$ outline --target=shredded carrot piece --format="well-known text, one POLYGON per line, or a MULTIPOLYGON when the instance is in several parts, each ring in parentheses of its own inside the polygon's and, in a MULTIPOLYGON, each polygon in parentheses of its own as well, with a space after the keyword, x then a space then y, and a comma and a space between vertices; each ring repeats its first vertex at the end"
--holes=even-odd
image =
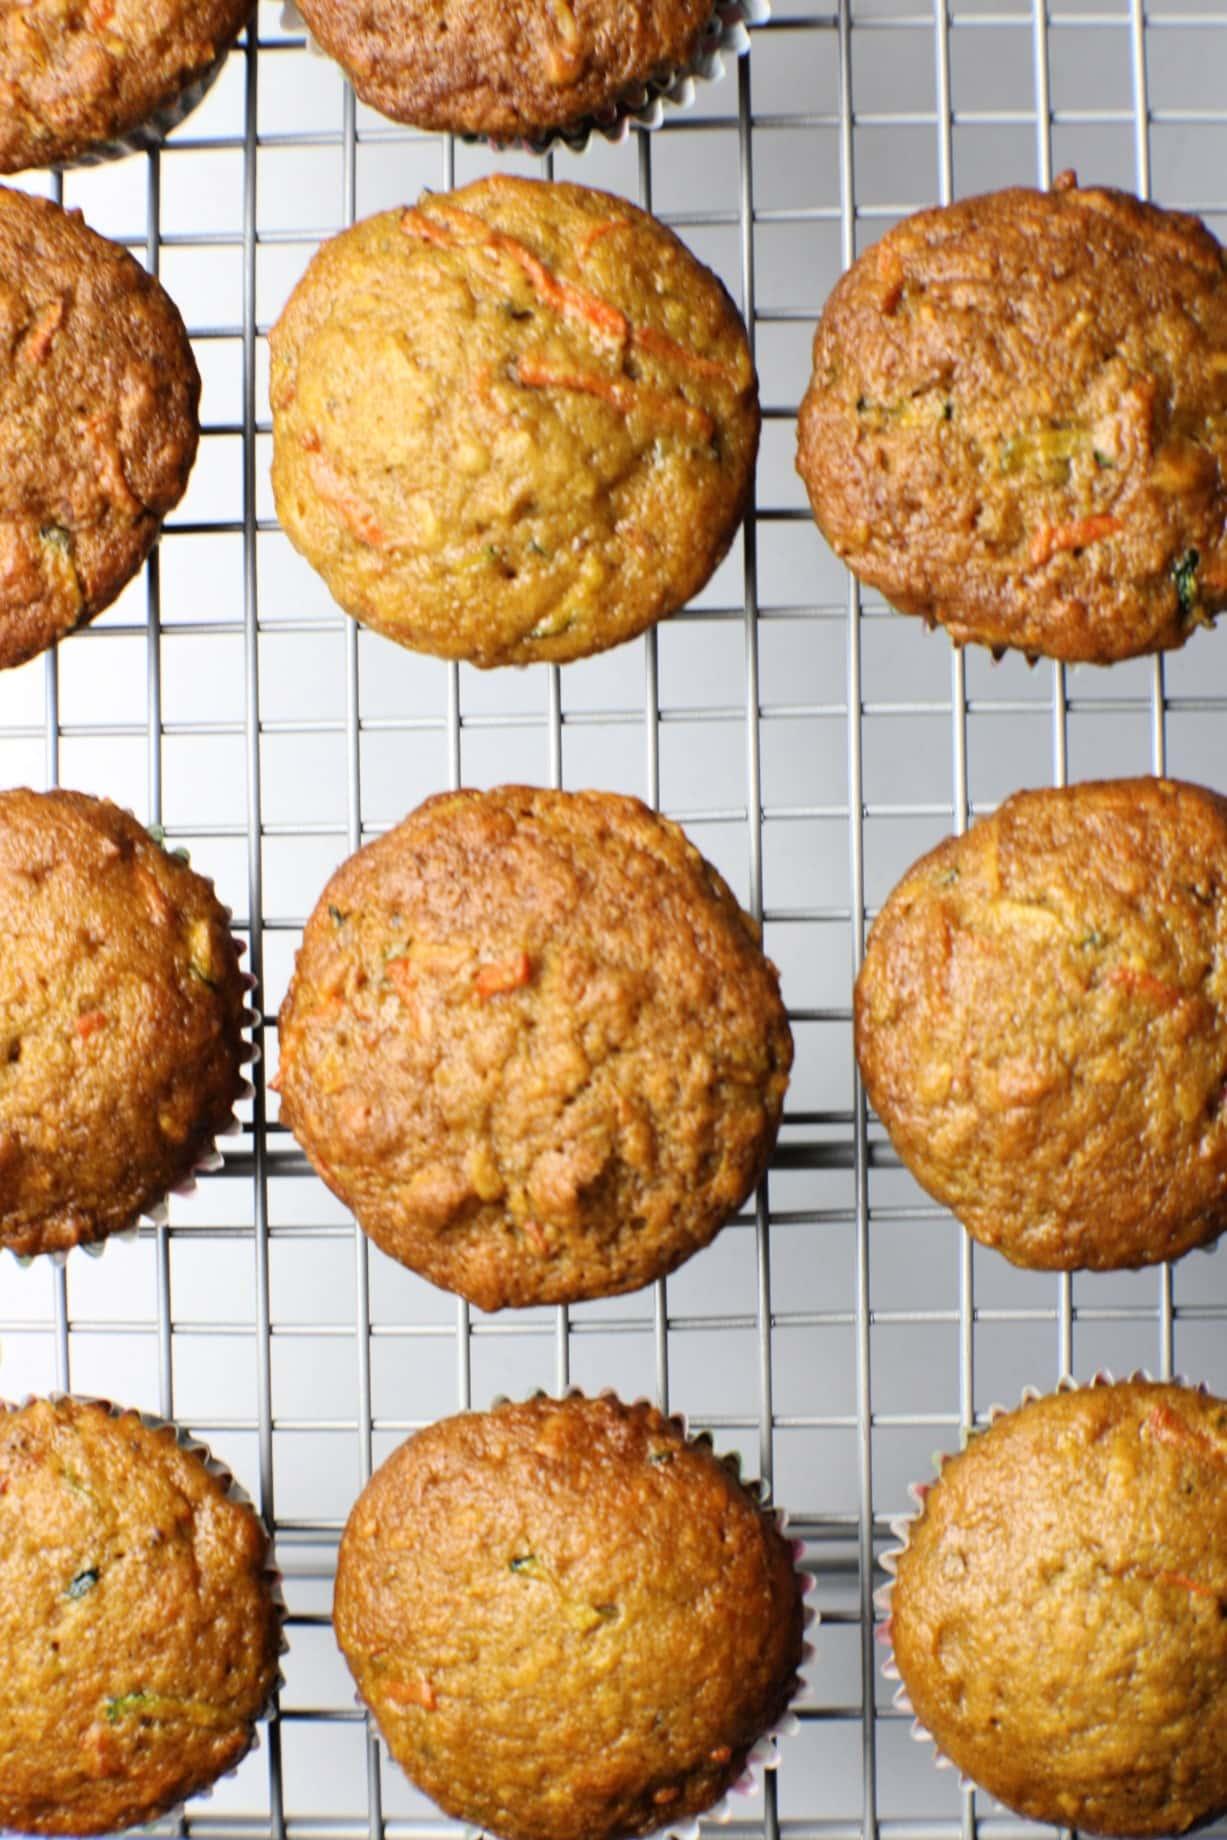
POLYGON ((1155 1440, 1180 1448, 1193 1450, 1213 1461, 1227 1466, 1227 1448, 1221 1447, 1197 1427, 1193 1426, 1164 1404, 1155 1406, 1145 1422, 1155 1440))
POLYGON ((411 1682, 392 1680, 382 1682, 382 1690, 387 1698, 398 1704, 420 1706, 427 1710, 435 1710, 438 1703, 434 1687, 424 1678, 411 1682))
POLYGON ((1117 966, 1109 969, 1107 976, 1109 982, 1125 990, 1128 994, 1141 996, 1168 1008, 1181 1000, 1182 994, 1178 988, 1162 980, 1145 970, 1137 970, 1131 967, 1117 966))
POLYGON ((280 1095, 282 1089, 281 1084, 282 1071, 279 1067, 277 1074, 266 1081, 266 1089, 280 1095))
POLYGON ((720 1745, 709 1752, 710 1761, 718 1765, 723 1765, 731 1760, 732 1752, 730 1747, 726 1745, 720 1745))
POLYGON ((667 1786, 659 1789, 654 1793, 653 1800, 656 1805, 667 1805, 679 1798, 680 1790, 675 1786, 667 1786))
POLYGON ((135 877, 140 887, 146 909, 153 922, 159 926, 167 926, 172 919, 174 910, 168 898, 153 875, 147 869, 138 866, 135 871, 135 877))
POLYGON ((436 202, 435 214, 497 257, 504 255, 517 263, 542 302, 565 317, 576 319, 617 345, 624 345, 630 334, 629 322, 620 310, 589 290, 557 276, 518 238, 487 225, 482 219, 458 206, 436 202))
POLYGON ((455 238, 445 226, 438 223, 417 206, 406 208, 402 215, 401 226, 408 234, 437 247, 455 247, 455 238))
POLYGON ((632 336, 634 345, 650 354, 685 365, 700 375, 716 378, 735 385, 736 379, 730 367, 715 360, 708 359, 690 350, 664 333, 652 327, 635 327, 632 336))
POLYGON ((581 262, 587 259, 593 246, 609 234, 631 227, 631 220, 624 218, 612 218, 606 220, 602 220, 592 226, 582 239, 579 248, 579 258, 581 262))
POLYGON ((387 536, 374 513, 356 494, 349 482, 322 451, 317 436, 303 436, 302 444, 308 455, 308 471, 315 490, 320 498, 335 509, 354 536, 370 547, 379 548, 386 544, 387 536))
POLYGON ((587 372, 566 369, 527 355, 518 360, 516 370, 517 379, 527 387, 563 389, 598 396, 625 415, 637 409, 661 421, 670 422, 703 440, 710 440, 714 432, 714 422, 707 412, 677 397, 671 397, 618 378, 587 372))
POLYGON ((62 323, 65 309, 63 299, 57 299, 45 304, 37 313, 18 350, 16 362, 29 366, 42 363, 49 353, 56 333, 62 323))
POLYGON ((391 960, 387 965, 385 973, 401 998, 407 1000, 411 997, 417 981, 411 961, 406 956, 391 960))
POLYGON ((1183 1573, 1166 1571, 1156 1574, 1156 1582, 1174 1586, 1195 1594, 1217 1600, 1218 1592, 1212 1587, 1196 1580, 1183 1573))
POLYGON ((476 973, 474 982, 477 995, 484 1000, 496 994, 502 994, 524 986, 531 980, 531 962, 527 953, 521 952, 506 960, 491 962, 481 966, 476 973))
POLYGON ((1081 549, 1119 532, 1122 527, 1121 520, 1109 514, 1099 514, 1066 524, 1054 526, 1042 525, 1037 530, 1031 546, 1030 563, 1037 568, 1044 565, 1059 551, 1081 549))
POLYGON ((108 1019, 105 1013, 100 1010, 84 1013, 76 1019, 76 1032, 83 1040, 87 1040, 100 1029, 106 1026, 108 1019))
POLYGON ((89 10, 94 23, 99 27, 106 27, 112 23, 115 12, 115 0, 90 0, 89 10))

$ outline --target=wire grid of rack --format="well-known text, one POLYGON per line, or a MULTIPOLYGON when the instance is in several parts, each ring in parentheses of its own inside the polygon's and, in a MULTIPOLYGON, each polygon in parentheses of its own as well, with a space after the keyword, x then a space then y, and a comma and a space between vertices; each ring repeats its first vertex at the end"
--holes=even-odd
POLYGON ((157 1225, 91 1259, 0 1268, 0 1386, 9 1397, 52 1387, 103 1394, 186 1422, 232 1464, 275 1528, 291 1618, 280 1714, 241 1771, 163 1830, 222 1839, 423 1840, 455 1831, 412 1791, 369 1733, 331 1640, 328 1611, 336 1541, 349 1504, 376 1462, 419 1423, 496 1395, 578 1384, 658 1397, 770 1480, 809 1545, 823 1627, 780 1775, 737 1809, 731 1833, 806 1840, 967 1840, 1023 1833, 1024 1825, 934 1768, 878 1680, 871 1597, 907 1485, 995 1401, 1105 1367, 1191 1373, 1227 1391, 1227 1253, 1193 1255, 1173 1271, 1066 1278, 1019 1273, 977 1248, 911 1184, 864 1105, 851 1062, 850 990, 868 920, 908 861, 1018 786, 1112 772, 1168 770, 1226 788, 1227 645, 1206 633, 1173 658, 1078 672, 961 654, 857 591, 818 540, 790 465, 812 323, 841 266, 909 208, 1002 183, 1047 182, 1064 165, 1198 211, 1223 235, 1227 112, 1221 103, 1227 16, 1212 0, 1086 0, 1076 13, 1006 0, 845 0, 834 13, 779 0, 750 53, 660 131, 537 162, 395 129, 369 113, 266 3, 212 95, 160 154, 25 183, 61 196, 159 272, 187 317, 205 378, 205 442, 189 494, 142 578, 94 627, 0 682, 0 783, 72 784, 128 802, 218 880, 273 1018, 302 922, 332 865, 434 789, 510 779, 633 790, 680 819, 763 921, 795 1022, 798 1065, 778 1151, 755 1205, 665 1286, 603 1304, 484 1318, 383 1260, 311 1174, 269 1108, 263 1066, 223 1165, 157 1225), (605 185, 657 210, 728 282, 754 337, 766 413, 756 506, 733 553, 695 605, 646 639, 579 666, 484 676, 406 654, 345 620, 277 533, 267 485, 265 332, 320 237, 367 212, 498 165, 605 185))

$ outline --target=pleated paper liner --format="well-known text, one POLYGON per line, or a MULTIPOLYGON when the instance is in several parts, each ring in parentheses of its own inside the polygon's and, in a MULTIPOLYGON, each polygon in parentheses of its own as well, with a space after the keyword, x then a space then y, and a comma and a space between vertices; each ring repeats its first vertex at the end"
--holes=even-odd
MULTIPOLYGON (((457 137, 472 145, 484 142, 497 150, 542 154, 559 144, 578 154, 585 150, 593 134, 615 144, 624 140, 632 126, 652 130, 664 124, 671 114, 693 108, 697 83, 719 81, 726 73, 726 60, 742 57, 750 48, 750 28, 760 26, 770 18, 770 0, 719 0, 699 38, 694 57, 686 66, 666 67, 601 112, 568 126, 558 128, 535 140, 498 138, 468 134, 457 137)), ((282 0, 282 26, 288 33, 304 35, 308 49, 321 57, 327 56, 313 39, 294 0, 282 0)))
MULTIPOLYGON (((200 1175, 217 1172, 224 1166, 224 1157, 217 1140, 241 1134, 242 1126, 233 1107, 227 1121, 203 1144, 190 1170, 161 1196, 138 1212, 130 1225, 81 1245, 45 1253, 13 1255, 18 1265, 26 1269, 38 1258, 48 1258, 56 1267, 63 1267, 72 1253, 79 1251, 91 1258, 100 1258, 113 1240, 130 1244, 138 1238, 142 1223, 158 1226, 168 1223, 170 1197, 194 1194, 200 1175)), ((239 1068, 253 1065, 260 1057, 258 1032, 262 1019, 260 1011, 249 1003, 242 1012, 242 1043, 238 1059, 239 1068)), ((254 1096, 254 1086, 245 1076, 234 1099, 235 1106, 254 1096)), ((248 997, 257 989, 257 980, 249 973, 240 974, 248 997)), ((231 934, 237 958, 241 958, 247 951, 247 941, 231 934)), ((164 845, 164 834, 158 826, 149 826, 150 834, 158 845, 164 845)), ((168 852, 186 863, 190 862, 186 848, 168 852)), ((222 910, 228 925, 233 919, 233 910, 223 904, 222 910)))
MULTIPOLYGON (((86 1394, 54 1391, 43 1394, 29 1394, 14 1404, 0 1398, 0 1415, 11 1413, 44 1398, 54 1405, 68 1399, 78 1404, 102 1407, 115 1420, 132 1413, 148 1430, 169 1432, 180 1449, 199 1460, 233 1503, 254 1513, 268 1538, 268 1555, 264 1570, 277 1630, 277 1653, 284 1656, 289 1646, 285 1629, 287 1613, 282 1573, 276 1563, 272 1532, 256 1509, 249 1493, 235 1477, 229 1466, 216 1457, 208 1446, 176 1422, 150 1412, 86 1394)), ((241 1756, 212 1783, 194 1793, 188 1801, 177 1803, 156 1818, 157 1822, 182 1820, 188 1807, 195 1809, 211 1796, 217 1783, 234 1777, 247 1757, 260 1748, 259 1726, 273 1717, 279 1695, 285 1684, 280 1666, 274 1673, 266 1700, 251 1721, 250 1741, 241 1756)))
MULTIPOLYGON (((804 1635, 798 1671, 790 1684, 789 1700, 782 1714, 759 1736, 747 1754, 743 1771, 718 1801, 689 1820, 669 1822, 666 1815, 651 1834, 651 1840, 699 1840, 701 1825, 727 1823, 740 1817, 745 1800, 761 1790, 765 1774, 779 1768, 783 1743, 800 1729, 795 1707, 804 1690, 802 1672, 815 1653, 814 1644, 804 1635)), ((718 1454, 716 1460, 771 1519, 779 1532, 787 1539, 788 1517, 786 1511, 771 1505, 769 1484, 760 1479, 744 1480, 740 1452, 718 1454)), ((806 1633, 820 1622, 817 1608, 806 1601, 816 1581, 803 1564, 808 1544, 796 1538, 790 1541, 802 1610, 803 1629, 806 1633)), ((707 1431, 692 1435, 684 1414, 668 1413, 665 1420, 682 1435, 688 1445, 713 1451, 713 1439, 707 1431)), ((627 1405, 611 1387, 589 1396, 579 1387, 569 1387, 562 1398, 581 1396, 608 1398, 627 1405)), ((465 1828, 467 1840, 477 1840, 490 1831, 470 1825, 465 1828)), ((502 1393, 491 1400, 490 1410, 516 1402, 502 1393)), ((525 1400, 557 1397, 538 1387, 524 1396, 525 1400)), ((355 1692, 354 1703, 370 1716, 362 1697, 355 1692)), ((634 1406, 656 1404, 642 1397, 629 1403, 634 1406)))
MULTIPOLYGON (((916 1511, 891 1519, 890 1528, 899 1545, 881 1554, 881 1565, 890 1576, 873 1594, 874 1604, 882 1619, 875 1632, 875 1639, 886 1651, 881 1670, 883 1678, 895 1685, 891 1703, 896 1711, 911 1719, 909 1735, 914 1742, 931 1746, 935 1765, 940 1770, 958 1770, 958 1766, 942 1750, 933 1736, 917 1717, 896 1663, 891 1638, 891 1600, 899 1558, 909 1545, 911 1531, 924 1515, 926 1499, 935 1484, 929 1480, 909 1484, 908 1492, 916 1511)), ((1154 1383, 1154 1376, 1145 1370, 1135 1370, 1119 1378, 1108 1370, 1098 1370, 1087 1383, 1064 1375, 1053 1389, 1042 1389, 1033 1385, 1024 1386, 1015 1406, 991 1405, 985 1423, 966 1431, 959 1451, 934 1452, 932 1461, 938 1482, 948 1463, 996 1422, 1032 1402, 1055 1393, 1065 1393, 1134 1382, 1154 1383)), ((1206 1395, 1208 1386, 1177 1375, 1165 1383, 1206 1395)), ((1006 1807, 959 1769, 960 1790, 976 1790, 991 1797, 996 1807, 1006 1807)))

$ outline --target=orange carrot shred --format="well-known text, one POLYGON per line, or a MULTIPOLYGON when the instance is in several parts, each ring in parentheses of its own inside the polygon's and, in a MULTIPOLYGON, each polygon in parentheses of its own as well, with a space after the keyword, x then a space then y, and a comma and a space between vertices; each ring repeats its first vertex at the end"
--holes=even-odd
POLYGON ((1125 990, 1128 994, 1141 996, 1169 1008, 1180 1001, 1182 994, 1178 988, 1164 981, 1147 971, 1124 966, 1111 967, 1107 974, 1108 981, 1125 990))
POLYGON ((350 484, 319 448, 318 437, 314 438, 314 445, 304 436, 303 445, 309 456, 307 464, 312 483, 319 496, 336 510, 353 535, 369 547, 380 548, 387 542, 386 534, 372 510, 357 496, 350 484))
POLYGON ((489 226, 482 219, 460 207, 436 201, 433 216, 463 233, 476 245, 485 248, 496 257, 505 255, 516 262, 543 303, 565 316, 577 319, 610 341, 622 346, 629 337, 629 323, 620 310, 588 290, 557 276, 518 238, 489 226))
POLYGON ((1122 529, 1121 520, 1109 514, 1099 514, 1069 523, 1055 526, 1044 524, 1037 529, 1031 545, 1030 561, 1033 567, 1043 567, 1057 552, 1084 548, 1115 534, 1122 529))
POLYGON ((682 364, 701 375, 720 379, 732 385, 736 385, 736 379, 730 367, 718 361, 706 358, 690 350, 664 333, 652 327, 635 327, 632 337, 634 345, 650 354, 682 364))
POLYGON ((613 218, 600 221, 591 227, 582 239, 579 248, 579 257, 581 262, 585 260, 596 243, 609 234, 631 227, 631 220, 626 218, 613 218))
POLYGON ((1221 1447, 1199 1428, 1192 1425, 1166 1405, 1160 1404, 1154 1407, 1145 1422, 1153 1437, 1158 1441, 1175 1447, 1194 1451, 1217 1463, 1227 1466, 1227 1448, 1221 1447))
POLYGON ((87 1012, 78 1017, 76 1023, 76 1031, 82 1040, 87 1040, 100 1029, 106 1026, 108 1019, 105 1013, 99 1009, 91 1012, 87 1012))
POLYGON ((434 1687, 424 1678, 410 1682, 390 1680, 383 1683, 383 1691, 387 1698, 398 1704, 420 1706, 427 1710, 435 1710, 438 1703, 434 1687))
POLYGON ((625 415, 637 409, 661 421, 672 423, 704 440, 710 440, 714 430, 714 422, 708 413, 678 397, 673 397, 618 378, 556 366, 531 355, 526 355, 517 360, 516 371, 517 380, 528 387, 561 389, 598 396, 625 415))
POLYGON ((402 999, 408 999, 414 990, 417 980, 410 960, 404 956, 391 960, 386 967, 386 976, 402 999))
POLYGON ((483 1000, 523 987, 531 980, 531 962, 527 953, 521 952, 506 960, 490 962, 481 966, 475 976, 474 982, 477 995, 483 1000))
POLYGON ((1213 1587, 1193 1579, 1184 1573, 1167 1571, 1156 1574, 1156 1582, 1174 1586, 1195 1594, 1217 1600, 1219 1594, 1213 1587))
POLYGON ((453 247, 456 239, 445 226, 440 224, 418 207, 407 207, 402 214, 401 227, 410 235, 438 247, 453 247))
POLYGON ((17 354, 17 362, 26 365, 35 365, 43 362, 50 350, 56 333, 62 323, 64 315, 64 301, 58 297, 40 309, 22 341, 17 354))

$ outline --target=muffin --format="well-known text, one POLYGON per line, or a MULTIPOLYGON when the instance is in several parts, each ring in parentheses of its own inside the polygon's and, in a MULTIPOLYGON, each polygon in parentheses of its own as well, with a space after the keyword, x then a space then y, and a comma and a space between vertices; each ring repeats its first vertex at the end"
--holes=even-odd
POLYGON ((1169 1259, 1216 1237, 1227 1222, 1227 800, 1200 787, 1159 779, 1130 779, 1016 794, 964 836, 948 839, 914 866, 893 891, 873 928, 855 993, 855 1046, 867 1091, 902 1160, 932 1196, 950 1208, 974 1236, 1021 1266, 1064 1269, 1132 1267, 1169 1259))
POLYGON ((242 1090, 246 988, 228 921, 209 883, 159 847, 129 813, 78 792, 0 791, 0 1245, 22 1255, 62 1251, 127 1227, 200 1164, 242 1090))
POLYGON ((279 1629, 264 1528, 195 1450, 181 1447, 171 1426, 148 1427, 136 1413, 63 1397, 0 1411, 0 1753, 0 1828, 40 1834, 89 1835, 112 1832, 155 1819, 235 1766, 248 1750, 276 1679, 279 1629))
POLYGON ((514 787, 439 795, 340 866, 310 917, 279 1023, 281 1113, 319 1173, 385 1253, 483 1308, 573 1301, 637 1289, 703 1247, 761 1178, 780 1118, 793 1046, 774 968, 762 955, 757 928, 681 830, 633 799, 603 792, 569 793, 514 787))
POLYGON ((1104 189, 1080 189, 1067 173, 1049 193, 1014 188, 909 217, 854 263, 828 300, 815 336, 813 378, 800 412, 798 464, 823 534, 852 571, 899 609, 945 625, 953 638, 1060 659, 1100 663, 1177 647, 1227 604, 1227 291, 1223 250, 1199 220, 1104 189))
POLYGON ((889 1620, 896 1662, 916 1714, 941 1751, 982 1787, 1029 1820, 1108 1835, 1171 1835, 1227 1808, 1227 1403, 1172 1385, 1132 1382, 1039 1397, 998 1421, 945 1464, 899 1554, 889 1620))
POLYGON ((742 1773, 755 1741, 782 1716, 795 1686, 802 1650, 802 1598, 790 1546, 768 1515, 722 1463, 651 1406, 574 1395, 563 1400, 543 1398, 443 1420, 411 1438, 378 1471, 350 1513, 338 1556, 333 1622, 342 1651, 397 1763, 445 1812, 507 1840, 609 1840, 682 1823, 715 1804, 742 1773))
POLYGON ((150 145, 198 99, 251 13, 253 0, 22 0, 0 8, 0 171, 7 173, 125 151, 123 144, 150 145))
POLYGON ((515 7, 491 7, 482 0, 296 0, 318 43, 342 65, 362 100, 392 119, 426 129, 534 141, 611 111, 692 62, 714 9, 711 0, 626 0, 618 7, 605 0, 530 0, 515 7))
POLYGON ((274 495, 283 528, 347 612, 407 646, 483 666, 582 657, 638 634, 698 593, 728 548, 750 494, 759 428, 756 380, 744 328, 723 287, 664 226, 626 202, 582 187, 499 176, 368 219, 324 244, 271 333, 274 495))
MULTIPOLYGON (((130 255, 48 201, 0 187, 0 667, 22 663, 110 605, 139 568, 157 537, 162 519, 183 494, 197 448, 200 382, 182 320, 168 296, 130 255)), ((27 14, 8 9, 8 29, 27 14)))

